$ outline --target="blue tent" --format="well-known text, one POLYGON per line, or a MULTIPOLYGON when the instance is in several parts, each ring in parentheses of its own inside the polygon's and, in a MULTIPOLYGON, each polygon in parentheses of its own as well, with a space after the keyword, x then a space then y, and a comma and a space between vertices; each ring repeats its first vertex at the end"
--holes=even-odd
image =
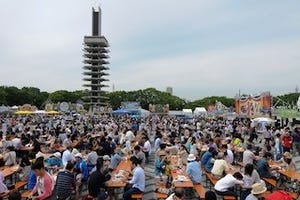
POLYGON ((123 113, 123 115, 130 114, 131 114, 131 112, 127 110, 122 109, 118 109, 118 110, 113 111, 112 114, 122 115, 123 113))

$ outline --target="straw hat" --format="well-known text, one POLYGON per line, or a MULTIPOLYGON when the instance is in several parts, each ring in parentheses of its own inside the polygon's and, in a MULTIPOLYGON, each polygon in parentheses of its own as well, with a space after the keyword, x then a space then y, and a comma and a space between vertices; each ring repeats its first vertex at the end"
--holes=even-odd
POLYGON ((187 160, 187 161, 191 161, 189 162, 194 161, 196 160, 196 158, 194 154, 189 154, 187 160))
POLYGON ((267 191, 267 188, 261 183, 256 183, 252 185, 252 189, 251 192, 254 196, 255 195, 261 194, 267 191))
POLYGON ((287 158, 288 159, 292 159, 292 157, 291 153, 287 152, 286 151, 283 155, 283 157, 287 158))

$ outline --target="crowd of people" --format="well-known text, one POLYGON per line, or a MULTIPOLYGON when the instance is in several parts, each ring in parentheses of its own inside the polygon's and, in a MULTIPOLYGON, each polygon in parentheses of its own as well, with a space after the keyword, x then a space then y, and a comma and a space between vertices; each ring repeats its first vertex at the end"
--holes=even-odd
MULTIPOLYGON (((207 192, 207 199, 212 199, 217 195, 229 195, 238 198, 239 194, 233 189, 235 185, 241 185, 242 190, 241 199, 252 200, 265 191, 266 187, 263 178, 272 178, 278 181, 278 166, 288 170, 296 170, 296 166, 292 159, 293 155, 300 155, 300 134, 298 128, 266 126, 264 131, 259 133, 251 120, 242 119, 231 121, 220 119, 201 119, 195 118, 187 120, 168 116, 153 116, 145 118, 136 119, 129 116, 112 116, 108 115, 90 116, 83 116, 77 115, 73 117, 40 115, 17 116, 1 115, 0 120, 0 146, 2 166, 12 166, 19 165, 19 179, 27 181, 27 189, 31 191, 30 198, 42 200, 52 198, 63 200, 84 198, 89 199, 105 199, 110 197, 107 182, 111 180, 113 172, 122 161, 127 160, 131 162, 131 172, 130 179, 121 180, 126 183, 123 199, 131 199, 132 194, 145 192, 145 174, 144 167, 149 162, 151 153, 155 153, 155 169, 154 174, 159 177, 166 176, 171 188, 170 167, 170 155, 177 155, 179 159, 177 165, 184 171, 194 184, 204 184, 202 179, 203 173, 210 173, 218 180, 213 190, 207 192), (238 161, 242 166, 242 171, 235 171, 238 161), (86 184, 87 188, 87 195, 81 195, 86 184), (279 165, 269 166, 270 159, 279 165), (153 135, 155 138, 152 145, 150 139, 153 135)), ((167 200, 184 199, 186 191, 181 188, 175 188, 167 200)), ((4 194, 8 192, 6 181, 0 171, 0 193, 4 194)), ((18 192, 10 192, 10 199, 18 199, 18 192)))

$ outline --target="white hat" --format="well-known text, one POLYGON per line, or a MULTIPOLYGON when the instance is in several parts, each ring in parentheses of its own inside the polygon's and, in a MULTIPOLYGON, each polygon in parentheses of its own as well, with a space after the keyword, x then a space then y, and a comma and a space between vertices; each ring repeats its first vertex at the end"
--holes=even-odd
POLYGON ((75 148, 73 148, 72 153, 74 155, 78 154, 80 152, 75 148))
POLYGON ((267 188, 263 185, 265 184, 260 183, 256 183, 252 185, 252 188, 251 193, 255 195, 261 194, 267 191, 267 188))
POLYGON ((75 156, 76 159, 78 157, 82 159, 82 154, 81 153, 77 153, 75 156))
POLYGON ((44 154, 43 153, 39 151, 36 155, 35 157, 36 159, 40 157, 44 157, 44 154))
POLYGON ((108 155, 104 155, 103 158, 104 161, 110 160, 110 157, 108 155))
POLYGON ((187 160, 188 161, 195 161, 196 159, 195 155, 193 154, 189 154, 187 160))
POLYGON ((57 152, 52 155, 57 158, 61 158, 61 153, 59 152, 57 152))

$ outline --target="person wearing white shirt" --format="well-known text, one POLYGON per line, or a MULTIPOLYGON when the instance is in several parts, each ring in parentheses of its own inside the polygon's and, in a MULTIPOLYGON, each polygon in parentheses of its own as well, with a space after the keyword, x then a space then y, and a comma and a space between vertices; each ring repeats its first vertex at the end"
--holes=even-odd
POLYGON ((151 152, 151 145, 149 140, 147 136, 144 136, 143 139, 144 144, 143 149, 144 154, 145 152, 146 162, 147 164, 149 161, 149 155, 151 152))
POLYGON ((243 165, 252 164, 253 164, 253 162, 255 159, 256 158, 254 153, 251 151, 252 147, 252 146, 250 143, 248 146, 247 144, 247 148, 243 153, 243 165))
POLYGON ((136 194, 143 193, 145 189, 145 174, 144 170, 140 167, 140 161, 134 156, 130 159, 132 163, 133 172, 133 176, 132 179, 128 182, 129 184, 129 186, 126 192, 124 193, 123 198, 125 200, 131 200, 131 196, 132 194, 136 194))
POLYGON ((134 140, 135 138, 135 136, 131 130, 129 130, 126 132, 126 136, 130 142, 134 140))
POLYGON ((243 175, 239 172, 237 172, 233 174, 234 175, 229 174, 217 181, 217 182, 214 188, 216 193, 217 194, 223 196, 234 196, 236 200, 238 199, 238 194, 231 189, 233 189, 235 185, 243 185, 243 175))
POLYGON ((72 147, 67 147, 67 148, 63 153, 62 158, 62 162, 65 167, 69 161, 74 161, 75 159, 74 155, 71 153, 71 151, 72 147))

